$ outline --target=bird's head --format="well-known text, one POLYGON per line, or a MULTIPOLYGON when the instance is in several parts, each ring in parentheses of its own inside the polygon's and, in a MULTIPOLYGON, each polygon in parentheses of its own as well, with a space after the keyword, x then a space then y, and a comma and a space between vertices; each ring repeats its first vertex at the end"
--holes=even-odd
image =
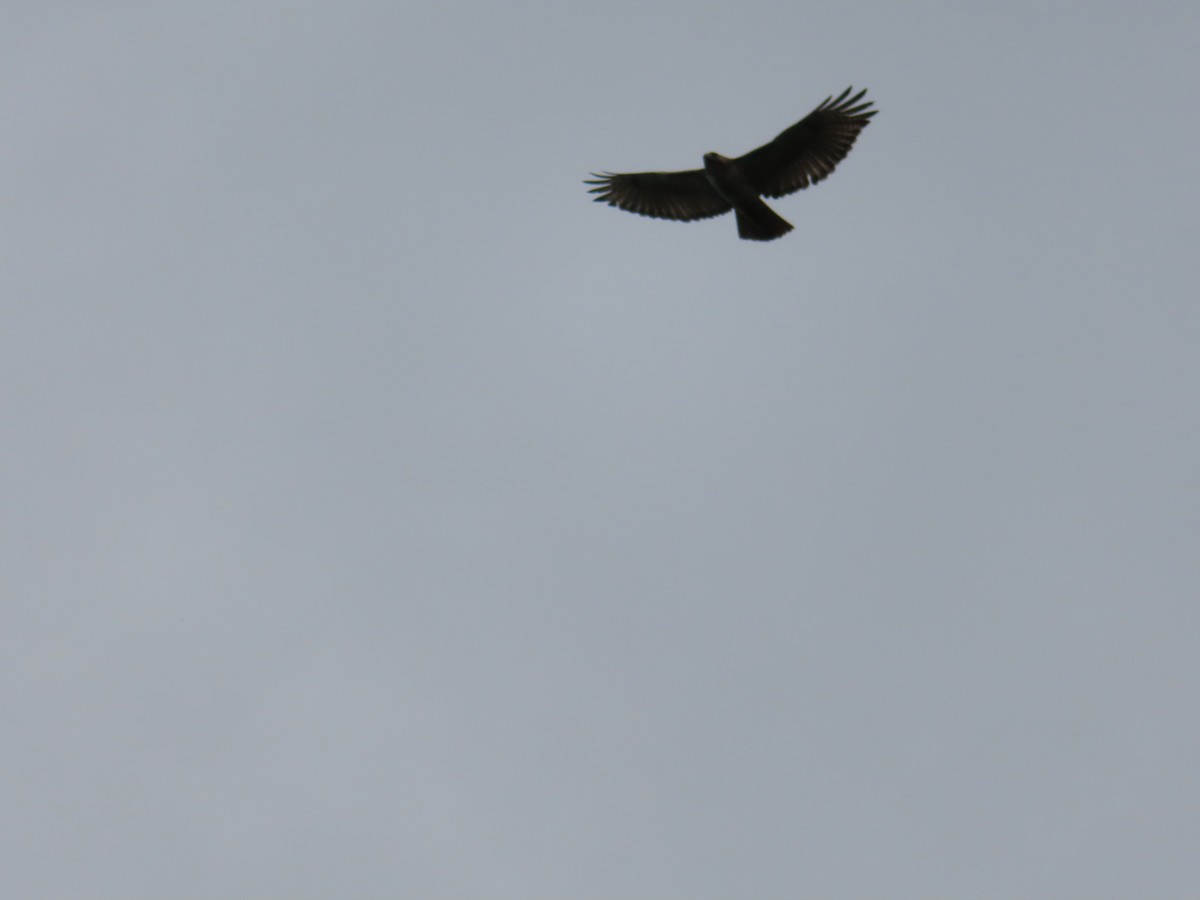
POLYGON ((705 166, 711 168, 722 168, 728 165, 732 160, 718 153, 712 152, 704 154, 703 159, 705 166))

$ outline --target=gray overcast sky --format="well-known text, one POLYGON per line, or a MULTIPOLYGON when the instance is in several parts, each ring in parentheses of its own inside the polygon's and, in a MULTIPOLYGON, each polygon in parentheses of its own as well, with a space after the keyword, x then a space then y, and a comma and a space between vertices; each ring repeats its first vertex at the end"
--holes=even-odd
POLYGON ((1200 362, 1200 176, 1197 172, 1200 8, 1184 3, 1045 4, 408 2, 12 5, 0 15, 2 602, 0 642, 0 894, 16 898, 839 898, 1184 897, 1200 892, 1200 362), (731 217, 686 225, 644 219, 588 202, 586 172, 697 167, 704 151, 749 151, 849 84, 869 87, 880 112, 832 179, 773 205, 797 230, 771 245, 738 241, 731 217))

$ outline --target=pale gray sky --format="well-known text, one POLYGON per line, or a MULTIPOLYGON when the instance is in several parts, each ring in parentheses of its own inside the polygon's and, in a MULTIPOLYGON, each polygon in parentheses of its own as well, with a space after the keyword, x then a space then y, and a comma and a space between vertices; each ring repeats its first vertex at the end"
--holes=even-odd
POLYGON ((1200 10, 1184 4, 915 4, 430 2, 77 4, 15 7, 0 14, 1 382, 0 895, 24 898, 797 898, 1185 897, 1200 891, 1200 361, 1200 176, 1197 172, 1200 10), (881 111, 832 179, 773 205, 797 230, 771 245, 739 241, 730 217, 687 225, 644 219, 588 202, 586 172, 697 167, 703 152, 744 153, 850 84, 867 88, 881 111))

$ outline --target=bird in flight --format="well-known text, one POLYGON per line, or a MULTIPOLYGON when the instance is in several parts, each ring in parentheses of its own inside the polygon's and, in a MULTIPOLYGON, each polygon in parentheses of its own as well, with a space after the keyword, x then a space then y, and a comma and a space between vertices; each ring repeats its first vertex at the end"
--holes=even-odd
POLYGON ((799 122, 782 132, 772 141, 740 157, 731 159, 714 152, 704 154, 704 168, 672 172, 648 172, 629 174, 593 173, 593 180, 586 180, 595 201, 649 217, 687 221, 712 217, 734 210, 741 239, 767 241, 781 237, 794 227, 772 210, 761 197, 779 198, 825 179, 849 152, 859 134, 877 112, 870 101, 862 102, 866 89, 850 97, 851 87, 834 100, 831 96, 799 122))

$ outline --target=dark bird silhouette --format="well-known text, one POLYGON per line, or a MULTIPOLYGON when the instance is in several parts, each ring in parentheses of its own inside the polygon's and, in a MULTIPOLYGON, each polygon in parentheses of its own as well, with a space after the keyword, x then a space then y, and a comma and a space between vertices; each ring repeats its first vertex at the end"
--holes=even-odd
POLYGON ((713 152, 704 154, 704 168, 673 172, 649 172, 629 174, 593 173, 594 180, 586 180, 597 201, 648 217, 689 221, 713 217, 734 209, 740 238, 765 241, 780 237, 794 228, 763 201, 762 197, 779 198, 825 179, 849 152, 859 134, 875 114, 872 102, 862 102, 866 89, 850 97, 851 87, 835 99, 830 97, 798 123, 783 131, 772 141, 734 160, 713 152))

